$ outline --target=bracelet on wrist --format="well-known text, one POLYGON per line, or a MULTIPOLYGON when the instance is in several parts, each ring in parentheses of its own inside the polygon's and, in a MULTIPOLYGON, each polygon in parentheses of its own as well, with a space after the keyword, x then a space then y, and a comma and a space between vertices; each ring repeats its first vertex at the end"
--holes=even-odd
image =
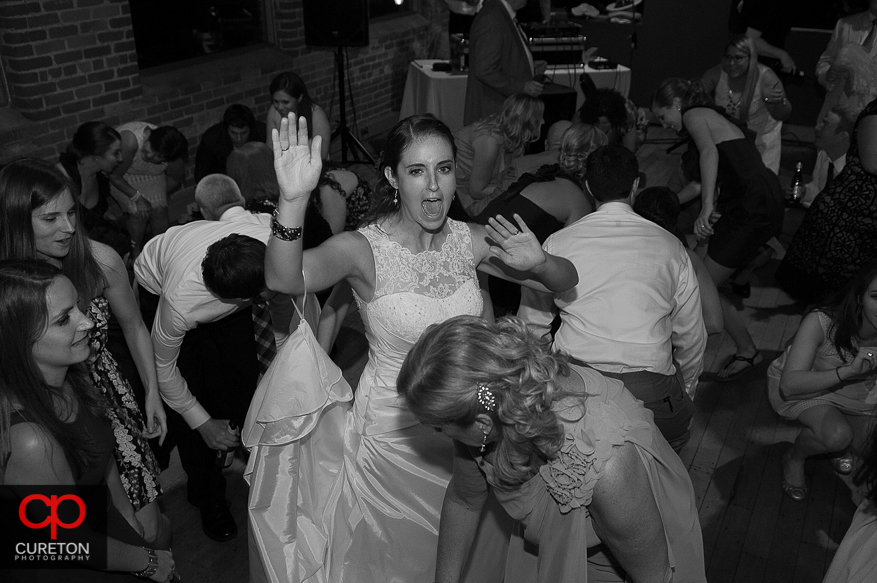
POLYGON ((843 382, 843 380, 840 375, 839 372, 840 366, 839 366, 835 368, 836 375, 837 377, 840 382, 843 382))
POLYGON ((272 218, 271 225, 272 235, 277 238, 283 241, 294 241, 302 237, 303 227, 287 227, 279 223, 277 219, 278 209, 275 209, 272 218))
POLYGON ((132 571, 132 575, 141 578, 148 578, 155 574, 159 566, 157 554, 154 549, 144 547, 140 547, 148 553, 148 564, 146 568, 141 571, 137 572, 132 571))
POLYGON ((142 193, 138 190, 139 191, 135 191, 135 193, 133 196, 129 197, 129 201, 133 203, 142 198, 142 193))

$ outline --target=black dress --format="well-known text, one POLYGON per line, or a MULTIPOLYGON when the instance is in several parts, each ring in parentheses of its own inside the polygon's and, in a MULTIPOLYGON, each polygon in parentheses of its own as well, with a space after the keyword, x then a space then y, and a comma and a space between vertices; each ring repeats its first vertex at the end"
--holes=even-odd
POLYGON ((858 118, 852 134, 844 168, 813 201, 787 250, 785 257, 776 272, 776 279, 783 289, 796 298, 809 302, 816 302, 839 290, 867 265, 877 259, 877 175, 865 171, 861 162, 857 138, 859 124, 866 117, 877 114, 877 99, 864 109, 858 118))
POLYGON ((713 226, 714 232, 710 239, 708 254, 716 263, 729 268, 742 267, 752 258, 760 247, 781 231, 784 214, 784 197, 777 176, 765 166, 753 142, 744 137, 719 143, 717 147, 719 155, 717 186, 719 193, 716 207, 721 216, 713 226))
MULTIPOLYGON (((754 143, 755 134, 715 107, 707 107, 717 112, 744 132, 744 137, 725 141, 716 144, 719 157, 716 182, 717 201, 715 210, 722 215, 713 226, 714 232, 709 241, 708 256, 720 265, 729 268, 738 268, 746 265, 761 246, 781 231, 784 214, 784 196, 777 176, 765 166, 754 143)), ((683 155, 683 169, 691 179, 700 181, 699 165, 694 144, 692 139, 689 144, 689 155, 683 155)))
MULTIPOLYGON (((110 424, 106 419, 98 418, 86 407, 80 406, 76 420, 72 422, 77 432, 89 435, 94 445, 97 455, 84 466, 80 475, 74 475, 74 482, 79 488, 104 484, 108 463, 113 456, 116 444, 110 424)), ((73 567, 64 569, 39 569, 5 570, 2 577, 3 583, 48 583, 52 582, 77 583, 127 582, 144 581, 124 572, 99 571, 73 567)), ((131 545, 155 548, 139 535, 109 500, 107 508, 107 525, 96 531, 131 545)), ((26 412, 12 412, 11 425, 28 422, 29 418, 26 412)), ((97 529, 97 525, 92 524, 92 529, 97 529)))
MULTIPOLYGON (((552 234, 564 227, 563 223, 521 194, 526 187, 534 183, 547 182, 557 179, 567 180, 579 186, 579 181, 573 176, 561 170, 558 164, 542 166, 537 172, 525 174, 512 184, 506 192, 495 199, 476 217, 475 222, 486 225, 489 218, 500 215, 515 224, 513 215, 518 213, 541 244, 552 234)), ((491 276, 489 280, 490 294, 498 317, 502 313, 516 313, 520 303, 520 285, 491 276)))

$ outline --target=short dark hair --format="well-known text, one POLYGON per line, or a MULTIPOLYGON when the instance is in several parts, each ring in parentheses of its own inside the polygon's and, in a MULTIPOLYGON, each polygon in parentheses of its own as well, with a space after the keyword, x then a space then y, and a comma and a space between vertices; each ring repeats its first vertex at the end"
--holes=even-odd
POLYGON ((644 189, 638 193, 633 204, 633 210, 641 216, 655 223, 676 236, 685 244, 685 240, 677 226, 678 220, 681 210, 681 205, 676 193, 666 186, 654 186, 644 189))
POLYGON ((634 154, 621 145, 612 144, 598 148, 590 154, 585 164, 588 189, 598 202, 604 202, 624 199, 628 197, 639 174, 638 163, 634 154))
POLYGON ((253 131, 256 124, 255 118, 250 108, 242 104, 233 104, 226 109, 223 116, 223 123, 226 129, 230 127, 242 128, 246 127, 253 131))
POLYGON ((187 138, 176 128, 172 126, 161 126, 151 130, 148 139, 153 151, 161 156, 165 162, 169 162, 179 159, 187 160, 189 146, 187 138))
POLYGON ((601 88, 587 97, 579 112, 581 121, 586 124, 597 125, 601 116, 605 116, 614 130, 622 130, 627 123, 627 99, 615 89, 601 88))
POLYGON ((202 275, 207 289, 222 299, 248 299, 258 296, 265 288, 264 266, 266 250, 266 243, 245 235, 231 234, 210 245, 202 262, 202 275))

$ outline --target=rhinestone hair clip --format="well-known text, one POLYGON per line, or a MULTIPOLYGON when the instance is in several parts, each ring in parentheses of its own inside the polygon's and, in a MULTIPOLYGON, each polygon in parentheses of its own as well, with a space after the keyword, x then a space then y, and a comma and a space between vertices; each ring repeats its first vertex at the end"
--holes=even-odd
POLYGON ((488 411, 494 411, 496 404, 496 399, 493 393, 486 385, 479 383, 477 393, 477 397, 480 404, 488 411))

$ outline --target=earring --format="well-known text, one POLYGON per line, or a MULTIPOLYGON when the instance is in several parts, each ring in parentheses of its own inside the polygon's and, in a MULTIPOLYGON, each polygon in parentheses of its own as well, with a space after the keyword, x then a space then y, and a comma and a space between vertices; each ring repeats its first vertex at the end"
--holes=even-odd
POLYGON ((483 430, 483 439, 482 443, 480 447, 480 454, 484 454, 486 450, 487 444, 488 433, 487 432, 483 430))
POLYGON ((398 206, 399 202, 398 189, 394 189, 393 206, 398 206))

